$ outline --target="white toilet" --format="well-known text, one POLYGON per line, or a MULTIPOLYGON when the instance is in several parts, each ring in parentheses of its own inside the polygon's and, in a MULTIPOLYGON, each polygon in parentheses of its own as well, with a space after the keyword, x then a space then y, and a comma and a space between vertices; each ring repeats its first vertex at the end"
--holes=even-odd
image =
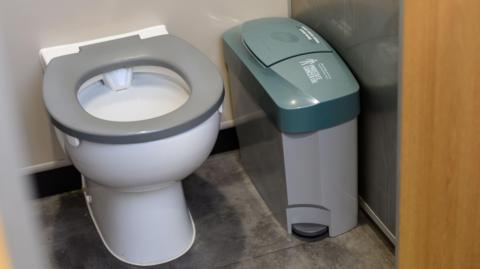
POLYGON ((43 92, 44 101, 61 146, 83 177, 84 192, 90 214, 105 245, 114 256, 127 263, 144 266, 164 263, 177 258, 189 250, 195 239, 195 227, 184 198, 181 182, 204 162, 213 148, 220 127, 221 107, 224 96, 223 82, 214 64, 204 55, 185 41, 163 32, 150 29, 107 41, 103 40, 77 44, 77 51, 61 47, 42 49, 41 54, 46 65, 43 92))

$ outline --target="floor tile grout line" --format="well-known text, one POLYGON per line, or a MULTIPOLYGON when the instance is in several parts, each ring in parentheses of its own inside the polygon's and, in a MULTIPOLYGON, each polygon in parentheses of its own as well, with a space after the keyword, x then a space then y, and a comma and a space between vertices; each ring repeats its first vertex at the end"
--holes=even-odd
POLYGON ((215 267, 212 269, 219 269, 236 264, 239 264, 250 260, 254 260, 271 254, 282 251, 286 250, 291 249, 302 246, 306 244, 308 244, 308 242, 300 242, 300 243, 295 245, 277 249, 275 250, 269 251, 259 255, 255 255, 247 257, 245 259, 234 262, 228 264, 217 266, 219 267, 215 267))

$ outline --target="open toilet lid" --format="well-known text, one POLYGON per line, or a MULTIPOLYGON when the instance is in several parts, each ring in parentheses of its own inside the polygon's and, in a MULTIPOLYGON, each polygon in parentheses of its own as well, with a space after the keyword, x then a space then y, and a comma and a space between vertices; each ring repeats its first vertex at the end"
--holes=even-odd
POLYGON ((181 133, 198 125, 210 117, 219 107, 223 101, 224 94, 223 83, 215 65, 199 51, 185 41, 171 35, 165 35, 146 39, 141 39, 137 36, 81 47, 80 53, 55 58, 47 67, 44 78, 43 95, 45 105, 54 125, 65 133, 78 138, 96 142, 109 143, 137 143, 155 140, 181 133), (116 69, 136 66, 158 66, 170 69, 181 76, 188 85, 191 92, 187 101, 177 109, 167 114, 145 120, 121 122, 102 119, 93 116, 86 111, 79 102, 77 94, 82 84, 93 77, 116 69))

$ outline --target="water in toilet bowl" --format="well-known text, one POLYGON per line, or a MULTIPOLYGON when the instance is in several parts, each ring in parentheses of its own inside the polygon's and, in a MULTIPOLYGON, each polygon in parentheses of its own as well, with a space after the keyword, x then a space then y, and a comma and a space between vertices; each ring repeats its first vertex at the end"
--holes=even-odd
POLYGON ((172 70, 163 67, 155 66, 141 66, 132 68, 131 82, 128 87, 119 90, 110 88, 111 83, 107 83, 105 79, 108 75, 101 74, 90 79, 83 83, 78 92, 78 99, 82 107, 90 114, 95 117, 105 120, 120 122, 140 121, 157 117, 164 115, 173 111, 185 104, 188 99, 190 94, 190 90, 188 85, 182 77, 172 70))

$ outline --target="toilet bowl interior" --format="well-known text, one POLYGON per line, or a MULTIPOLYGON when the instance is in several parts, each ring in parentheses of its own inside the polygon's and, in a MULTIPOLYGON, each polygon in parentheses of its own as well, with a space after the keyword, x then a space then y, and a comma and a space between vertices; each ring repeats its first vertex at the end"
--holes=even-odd
POLYGON ((179 74, 168 68, 157 66, 136 66, 136 67, 121 69, 98 75, 89 79, 81 85, 78 91, 77 98, 83 109, 93 116, 105 120, 119 122, 128 122, 145 120, 158 117, 169 113, 179 108, 186 103, 191 93, 190 88, 186 82, 179 74))

